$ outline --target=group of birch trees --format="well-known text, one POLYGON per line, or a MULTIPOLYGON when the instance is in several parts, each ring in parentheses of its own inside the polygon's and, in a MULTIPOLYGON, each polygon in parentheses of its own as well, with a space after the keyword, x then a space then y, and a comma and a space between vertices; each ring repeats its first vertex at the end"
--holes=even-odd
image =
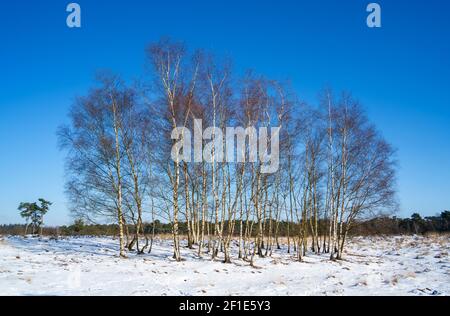
MULTIPOLYGON (((308 252, 328 253, 332 260, 341 259, 349 232, 357 219, 395 208, 395 163, 393 149, 368 120, 358 102, 349 94, 343 93, 337 98, 329 88, 321 92, 318 105, 312 106, 300 101, 290 85, 266 78, 249 71, 240 77, 233 75, 230 64, 202 51, 190 53, 183 44, 164 39, 148 47, 144 79, 129 85, 114 74, 103 73, 98 76, 98 85, 85 96, 77 99, 70 112, 70 123, 59 130, 60 145, 67 151, 67 191, 74 216, 92 222, 107 221, 117 223, 121 257, 126 257, 129 251, 151 252, 156 231, 144 229, 144 223, 153 223, 157 220, 172 223, 173 259, 182 260, 184 247, 200 256, 230 262, 234 259, 244 260, 253 265, 255 256, 270 256, 275 251, 284 251, 301 261, 308 252), (279 168, 273 173, 263 173, 262 162, 253 156, 249 141, 260 127, 279 128, 279 168), (242 127, 246 131, 245 152, 237 153, 245 156, 245 162, 225 161, 222 148, 217 147, 217 133, 202 133, 206 126, 223 130, 234 126, 242 127), (211 152, 210 159, 198 159, 194 162, 170 157, 186 130, 200 132, 202 149, 211 152), (187 228, 181 235, 180 224, 187 228)), ((268 152, 269 146, 258 146, 268 152)))

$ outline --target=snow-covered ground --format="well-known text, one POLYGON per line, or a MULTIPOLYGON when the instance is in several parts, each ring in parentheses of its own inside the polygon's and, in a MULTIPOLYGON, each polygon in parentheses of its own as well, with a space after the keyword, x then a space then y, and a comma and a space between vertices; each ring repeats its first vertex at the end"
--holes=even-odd
POLYGON ((184 262, 173 262, 170 241, 157 241, 151 254, 140 255, 130 254, 128 259, 120 259, 117 255, 117 241, 110 238, 72 238, 56 240, 14 237, 0 237, 0 295, 255 295, 259 296, 292 295, 450 295, 450 264, 448 254, 450 246, 449 236, 431 237, 406 237, 386 237, 354 238, 349 242, 344 260, 336 262, 328 261, 328 255, 308 255, 301 264, 282 251, 276 251, 271 258, 256 259, 256 268, 250 267, 247 262, 236 260, 231 264, 224 264, 219 261, 212 262, 209 257, 198 258, 193 250, 183 249, 184 262))

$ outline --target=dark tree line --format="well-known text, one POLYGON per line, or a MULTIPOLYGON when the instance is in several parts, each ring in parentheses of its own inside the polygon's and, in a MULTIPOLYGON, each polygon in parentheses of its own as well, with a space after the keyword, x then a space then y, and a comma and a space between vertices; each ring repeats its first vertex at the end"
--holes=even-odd
MULTIPOLYGON (((417 212, 409 218, 387 217, 379 217, 364 221, 358 221, 350 232, 350 235, 362 236, 373 235, 406 235, 417 234, 440 233, 450 233, 450 211, 445 211, 436 216, 422 217, 417 212)), ((114 224, 86 224, 81 220, 76 220, 73 224, 68 226, 54 227, 47 227, 43 229, 43 234, 50 236, 118 236, 118 226, 114 224)), ((172 231, 172 225, 169 223, 163 223, 156 219, 155 223, 143 223, 143 232, 150 235, 154 229, 156 235, 170 235, 172 231)), ((26 225, 14 224, 9 225, 0 225, 0 235, 22 235, 26 225)), ((297 223, 288 223, 285 221, 279 221, 279 237, 287 237, 288 226, 298 228, 297 223)), ((181 235, 186 236, 188 231, 187 226, 185 222, 181 222, 179 227, 181 235)), ((320 226, 327 227, 329 223, 319 222, 320 226)), ((134 226, 129 226, 128 231, 133 232, 134 226)), ((233 236, 238 237, 235 231, 233 236)))

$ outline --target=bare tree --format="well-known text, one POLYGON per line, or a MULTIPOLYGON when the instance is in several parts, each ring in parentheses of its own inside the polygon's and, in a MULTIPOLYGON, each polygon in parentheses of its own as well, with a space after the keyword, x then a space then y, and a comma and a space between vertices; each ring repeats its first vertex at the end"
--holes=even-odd
POLYGON ((68 151, 67 168, 69 178, 67 189, 72 205, 73 212, 79 217, 94 221, 101 217, 106 216, 111 219, 115 218, 119 229, 120 256, 125 258, 123 194, 123 176, 122 171, 123 155, 123 145, 121 141, 122 124, 121 119, 125 110, 133 101, 132 90, 124 86, 123 82, 116 76, 102 74, 99 78, 101 86, 91 91, 87 97, 79 98, 70 111, 71 125, 60 128, 59 133, 60 146, 68 151))
MULTIPOLYGON (((67 149, 67 188, 74 215, 90 222, 106 220, 117 224, 119 240, 120 256, 125 257, 127 249, 142 254, 148 249, 151 253, 156 232, 156 220, 171 223, 174 260, 181 261, 181 244, 185 245, 200 257, 207 253, 214 259, 223 259, 227 264, 233 260, 233 244, 238 248, 237 257, 256 267, 257 257, 271 256, 273 252, 281 250, 281 237, 287 237, 287 253, 300 261, 309 253, 329 253, 331 260, 342 259, 347 238, 357 220, 395 207, 395 168, 394 151, 369 122, 358 102, 345 92, 337 101, 329 88, 323 91, 317 107, 301 102, 290 85, 247 72, 243 78, 234 78, 229 62, 204 53, 190 53, 183 44, 164 39, 148 48, 149 79, 132 89, 116 76, 100 76, 100 85, 84 97, 78 99, 70 112, 71 124, 59 130, 60 147, 67 149), (279 128, 279 168, 272 173, 262 173, 263 161, 255 159, 252 138, 257 138, 258 131, 279 128), (245 161, 225 161, 224 134, 219 132, 236 125, 244 130, 240 155, 245 161), (202 155, 191 162, 191 152, 184 147, 181 156, 179 144, 191 137, 192 131, 199 133, 202 155), (152 229, 146 229, 146 213, 151 215, 152 229), (203 127, 212 127, 204 134, 203 127)), ((260 142, 258 147, 268 155, 269 148, 260 142)), ((270 143, 273 136, 267 135, 270 143)))

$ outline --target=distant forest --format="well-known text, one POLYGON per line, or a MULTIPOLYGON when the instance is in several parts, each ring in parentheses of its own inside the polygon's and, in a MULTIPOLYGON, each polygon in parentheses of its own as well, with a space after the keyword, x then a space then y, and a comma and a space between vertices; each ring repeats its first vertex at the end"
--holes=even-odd
MULTIPOLYGON (((450 211, 444 211, 439 216, 423 217, 417 213, 413 214, 410 218, 386 217, 379 217, 364 221, 360 221, 350 230, 349 234, 355 236, 380 235, 426 234, 429 233, 443 233, 450 232, 450 211)), ((118 236, 118 225, 114 224, 86 224, 81 220, 76 220, 71 226, 47 227, 43 229, 42 234, 46 236, 118 236)), ((157 220, 155 222, 144 224, 144 233, 147 235, 157 235, 172 234, 172 227, 170 223, 163 223, 157 220)), ((0 225, 0 235, 23 235, 25 230, 25 225, 15 224, 9 225, 0 225)), ((279 237, 286 237, 288 233, 288 226, 295 227, 302 224, 294 223, 288 223, 281 220, 279 228, 279 237)), ((181 234, 186 235, 188 232, 186 222, 181 222, 179 229, 181 234)), ((129 225, 126 230, 129 236, 135 233, 133 225, 129 225)), ((322 220, 318 224, 327 228, 329 224, 322 220)), ((227 222, 224 227, 228 227, 227 222)))

